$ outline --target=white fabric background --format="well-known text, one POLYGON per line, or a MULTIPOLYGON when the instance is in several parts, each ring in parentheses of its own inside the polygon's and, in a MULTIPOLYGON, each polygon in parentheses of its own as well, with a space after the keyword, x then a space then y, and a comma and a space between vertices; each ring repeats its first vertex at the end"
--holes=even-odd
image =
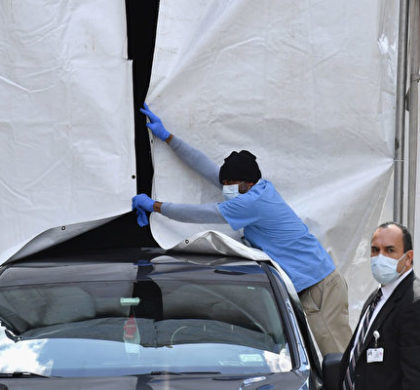
MULTIPOLYGON (((152 110, 161 117, 167 129, 208 154, 219 165, 232 150, 250 149, 256 155, 264 177, 270 180, 328 250, 348 283, 353 324, 362 303, 374 284, 368 263, 370 235, 386 210, 385 198, 391 184, 393 153, 398 10, 398 1, 333 0, 315 1, 230 0, 178 1, 161 0, 155 53, 147 102, 152 110)), ((178 161, 165 143, 153 139, 154 179, 154 197, 161 201, 196 203, 221 201, 221 193, 178 161)), ((152 213, 152 234, 162 247, 168 248, 201 231, 216 230, 237 237, 227 226, 186 224, 171 221, 161 215, 152 213)))
POLYGON ((41 234, 45 242, 35 244, 36 249, 50 245, 95 225, 94 221, 115 216, 130 211, 132 197, 136 190, 136 182, 131 177, 135 172, 134 133, 131 62, 126 59, 126 26, 124 1, 92 0, 24 0, 10 1, 0 0, 0 251, 0 262, 5 261, 33 238, 41 234), (76 224, 62 231, 61 225, 76 224), (88 228, 80 224, 89 220, 88 228))

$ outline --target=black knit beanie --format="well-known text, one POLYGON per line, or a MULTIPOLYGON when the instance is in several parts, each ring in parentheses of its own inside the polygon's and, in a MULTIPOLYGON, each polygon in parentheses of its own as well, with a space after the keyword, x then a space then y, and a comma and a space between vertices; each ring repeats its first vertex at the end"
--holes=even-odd
POLYGON ((229 180, 250 182, 255 183, 261 178, 261 174, 260 170, 256 161, 256 156, 245 150, 239 152, 233 151, 228 157, 224 159, 224 163, 221 167, 219 173, 219 180, 222 185, 224 180, 229 180))

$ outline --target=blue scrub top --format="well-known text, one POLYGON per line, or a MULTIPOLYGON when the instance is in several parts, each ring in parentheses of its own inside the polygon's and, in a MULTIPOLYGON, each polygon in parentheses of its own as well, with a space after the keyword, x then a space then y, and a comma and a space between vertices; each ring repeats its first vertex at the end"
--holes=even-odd
POLYGON ((253 246, 262 250, 280 265, 291 279, 297 292, 301 291, 319 282, 335 270, 335 266, 331 258, 315 237, 310 233, 307 227, 278 193, 271 182, 261 178, 249 191, 234 198, 218 204, 218 209, 225 219, 234 230, 244 229, 244 236, 253 246))

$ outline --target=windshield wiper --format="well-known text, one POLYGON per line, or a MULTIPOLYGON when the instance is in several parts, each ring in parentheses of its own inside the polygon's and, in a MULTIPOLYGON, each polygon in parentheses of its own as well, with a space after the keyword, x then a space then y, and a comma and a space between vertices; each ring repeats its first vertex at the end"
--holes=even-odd
POLYGON ((52 378, 49 376, 47 376, 31 372, 25 371, 14 371, 16 372, 6 373, 0 372, 0 378, 31 378, 35 377, 46 378, 52 378))

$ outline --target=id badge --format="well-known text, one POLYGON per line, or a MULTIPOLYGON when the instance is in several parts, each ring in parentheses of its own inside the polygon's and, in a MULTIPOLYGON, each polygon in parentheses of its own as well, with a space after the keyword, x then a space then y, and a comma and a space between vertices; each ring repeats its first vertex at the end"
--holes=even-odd
POLYGON ((367 350, 367 363, 383 362, 384 349, 382 348, 372 348, 367 350))

